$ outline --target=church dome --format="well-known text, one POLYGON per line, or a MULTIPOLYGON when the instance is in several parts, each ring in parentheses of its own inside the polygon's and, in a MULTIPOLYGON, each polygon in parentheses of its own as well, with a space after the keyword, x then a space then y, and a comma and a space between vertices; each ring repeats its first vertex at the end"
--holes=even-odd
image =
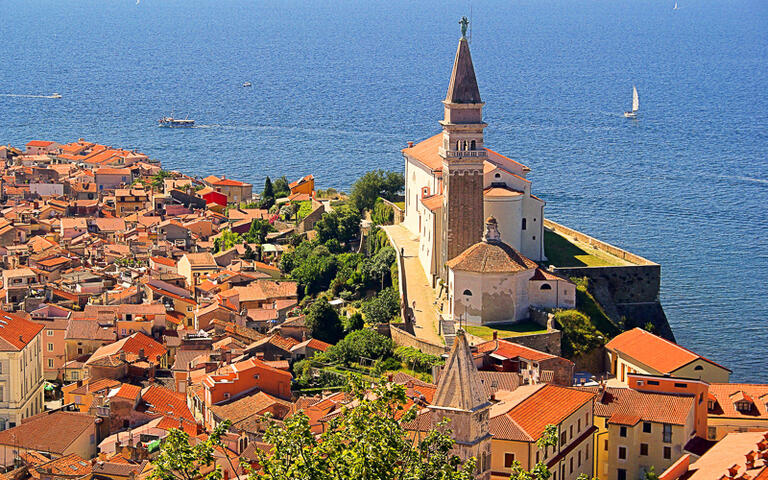
POLYGON ((515 273, 537 268, 537 264, 509 245, 502 242, 487 242, 483 241, 473 245, 456 257, 447 262, 447 266, 454 271, 463 271, 479 273, 515 273))

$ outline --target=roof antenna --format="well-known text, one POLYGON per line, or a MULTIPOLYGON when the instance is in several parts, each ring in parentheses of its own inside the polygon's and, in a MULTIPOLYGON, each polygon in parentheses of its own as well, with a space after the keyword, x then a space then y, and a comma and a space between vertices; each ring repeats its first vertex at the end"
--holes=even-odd
POLYGON ((472 42, 472 17, 473 19, 472 12, 472 4, 471 0, 470 1, 470 14, 469 21, 470 19, 469 26, 469 44, 473 43, 472 42))

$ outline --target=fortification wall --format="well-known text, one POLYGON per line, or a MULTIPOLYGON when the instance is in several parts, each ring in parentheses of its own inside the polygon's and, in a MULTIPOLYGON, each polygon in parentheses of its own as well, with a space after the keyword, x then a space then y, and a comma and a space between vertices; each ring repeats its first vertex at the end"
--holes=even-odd
POLYGON ((390 324, 390 335, 395 345, 400 346, 408 346, 413 347, 425 353, 433 355, 441 355, 449 350, 445 345, 437 345, 418 338, 402 329, 394 325, 390 324))
POLYGON ((638 265, 658 265, 640 256, 624 250, 608 243, 602 241, 583 233, 560 224, 549 219, 544 218, 544 227, 556 233, 563 234, 571 237, 580 242, 591 246, 599 250, 603 251, 628 262, 638 265))
POLYGON ((508 337, 503 339, 531 348, 554 355, 561 356, 561 340, 562 334, 560 330, 554 329, 545 333, 508 337))

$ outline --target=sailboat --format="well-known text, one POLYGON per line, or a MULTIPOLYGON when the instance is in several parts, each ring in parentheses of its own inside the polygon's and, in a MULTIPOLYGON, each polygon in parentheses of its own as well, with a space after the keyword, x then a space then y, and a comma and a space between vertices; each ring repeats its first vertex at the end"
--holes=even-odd
POLYGON ((676 2, 674 6, 673 10, 677 10, 678 8, 678 3, 676 2))
POLYGON ((639 99, 637 90, 635 86, 633 86, 633 93, 632 110, 623 113, 626 118, 636 118, 639 107, 639 99))

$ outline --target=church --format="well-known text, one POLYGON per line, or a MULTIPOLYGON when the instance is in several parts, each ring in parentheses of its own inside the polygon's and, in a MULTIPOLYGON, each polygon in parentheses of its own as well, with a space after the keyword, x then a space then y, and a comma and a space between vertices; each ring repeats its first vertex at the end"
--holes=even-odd
POLYGON ((575 286, 567 280, 538 267, 537 262, 545 260, 543 223, 545 202, 531 193, 531 182, 526 178, 529 168, 484 146, 483 106, 466 35, 466 20, 462 19, 462 34, 456 53, 444 106, 444 118, 440 122, 442 132, 418 143, 408 142, 408 147, 402 150, 405 161, 405 212, 403 225, 419 238, 419 260, 433 288, 441 282, 446 287, 451 315, 474 325, 519 321, 528 318, 529 306, 573 308, 575 304, 575 286))

